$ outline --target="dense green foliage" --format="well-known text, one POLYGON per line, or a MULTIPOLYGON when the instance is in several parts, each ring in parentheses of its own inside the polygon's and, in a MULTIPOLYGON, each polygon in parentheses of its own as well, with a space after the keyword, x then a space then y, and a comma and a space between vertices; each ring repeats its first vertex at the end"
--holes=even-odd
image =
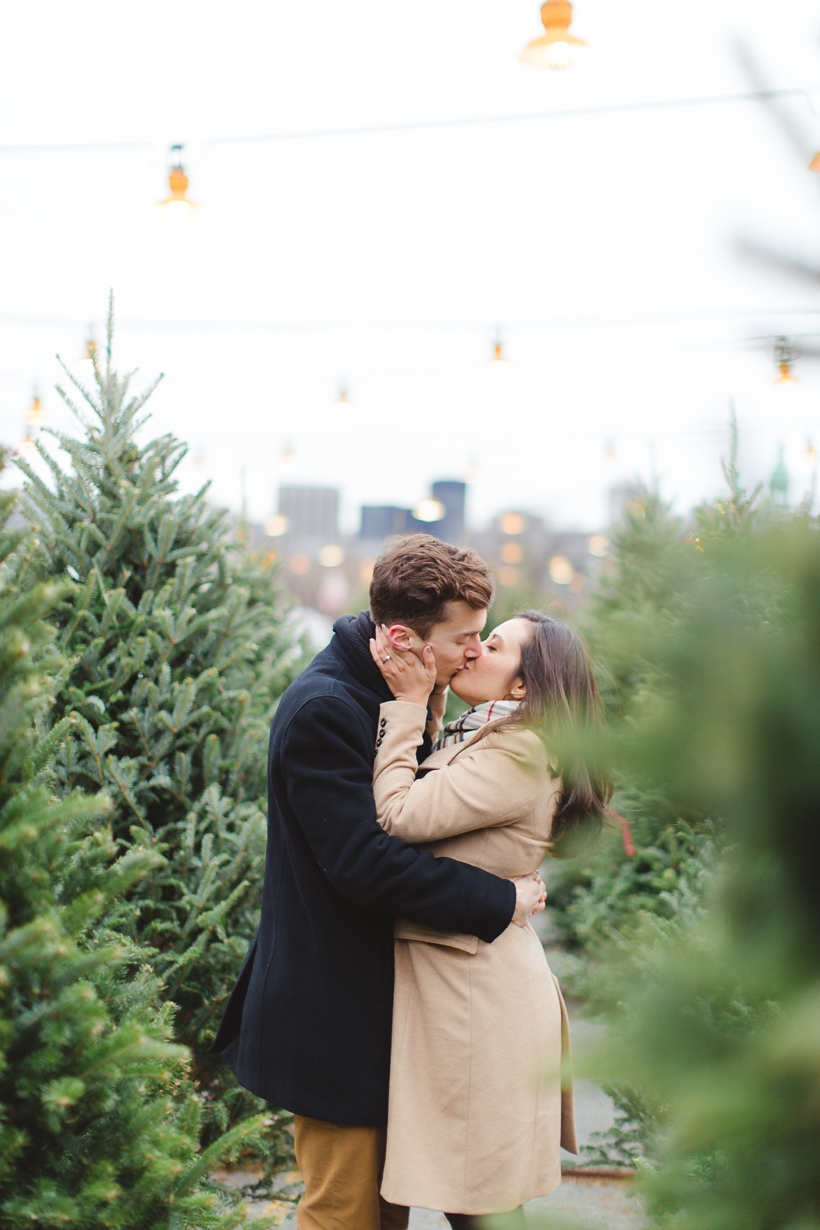
MULTIPOLYGON (((715 544, 752 534, 773 519, 774 511, 757 490, 749 494, 741 487, 737 466, 737 434, 733 423, 731 453, 724 470, 728 490, 726 498, 697 509, 690 527, 674 516, 657 491, 637 487, 625 509, 622 525, 613 531, 611 550, 601 582, 583 620, 583 630, 599 664, 602 689, 610 720, 633 722, 652 710, 666 689, 666 669, 661 657, 665 645, 688 626, 695 587, 720 564, 712 549, 715 544)), ((617 939, 626 944, 647 913, 672 922, 701 894, 705 870, 713 863, 721 838, 720 819, 697 807, 684 810, 649 778, 616 772, 615 810, 629 818, 636 854, 628 856, 619 831, 606 834, 584 866, 573 865, 551 868, 551 901, 554 919, 571 948, 595 959, 596 949, 617 939)), ((777 611, 777 588, 750 578, 746 601, 765 619, 777 611)), ((589 996, 588 962, 578 965, 575 988, 589 996)))
POLYGON ((820 1225, 820 973, 818 856, 820 805, 820 532, 804 507, 791 512, 776 501, 742 491, 733 456, 727 468, 729 498, 699 510, 687 533, 652 493, 637 493, 615 542, 612 569, 587 620, 587 632, 603 665, 612 732, 607 752, 619 786, 615 804, 632 822, 637 854, 629 859, 617 833, 604 841, 587 865, 557 884, 566 936, 582 958, 576 983, 609 1025, 611 1041, 593 1071, 615 1094, 620 1119, 584 1160, 639 1165, 652 1218, 681 1230, 816 1230, 820 1225))
MULTIPOLYGON (((273 710, 298 658, 287 623, 287 606, 275 574, 238 544, 222 513, 207 508, 205 487, 194 495, 179 495, 175 473, 186 447, 171 435, 149 438, 141 410, 152 389, 137 397, 111 367, 111 327, 105 361, 95 360, 94 389, 81 389, 83 409, 60 390, 85 430, 80 438, 57 435, 67 466, 40 447, 50 472, 47 483, 26 463, 25 511, 37 530, 27 565, 36 579, 55 574, 74 579, 52 614, 66 665, 55 685, 54 721, 75 712, 78 737, 60 748, 55 777, 60 792, 105 790, 112 801, 112 831, 118 850, 152 854, 152 870, 113 903, 106 925, 149 954, 166 1000, 174 1005, 175 1040, 193 1049, 195 1078, 206 1108, 205 1141, 264 1106, 237 1086, 225 1063, 206 1054, 257 924, 264 869, 267 737, 273 710)), ((289 1157, 289 1138, 276 1128, 266 1159, 273 1170, 289 1157)))
POLYGON ((14 497, 2 493, 0 503, 0 1223, 11 1230, 28 1226, 162 1230, 237 1226, 246 1220, 241 1208, 222 1214, 229 1200, 206 1176, 215 1166, 259 1138, 266 1122, 248 1119, 202 1154, 198 1147, 201 1104, 189 1079, 187 1050, 173 1042, 173 1007, 160 1004, 157 976, 141 952, 106 929, 101 922, 124 893, 134 892, 160 861, 153 851, 138 848, 119 855, 109 827, 111 805, 103 794, 53 793, 53 757, 74 738, 69 715, 48 729, 52 702, 47 674, 60 666, 51 628, 43 621, 73 588, 67 580, 30 584, 17 535, 4 530, 14 497))
MULTIPOLYGON (((576 992, 590 996, 590 964, 601 945, 619 937, 625 942, 646 913, 674 919, 702 876, 704 853, 710 851, 717 835, 711 818, 699 812, 681 813, 655 784, 631 774, 616 773, 615 810, 628 818, 635 847, 634 857, 627 854, 620 830, 607 831, 585 863, 551 864, 549 870, 552 917, 572 951, 584 953, 572 979, 576 992)), ((613 532, 611 552, 599 589, 584 617, 584 631, 600 667, 600 681, 610 720, 621 720, 651 706, 665 683, 656 658, 661 638, 680 626, 686 615, 691 579, 702 569, 702 543, 687 537, 680 519, 673 517, 657 493, 640 489, 626 508, 623 525, 613 532)))
POLYGON ((623 774, 650 780, 677 812, 720 815, 725 832, 725 852, 702 892, 674 925, 659 927, 651 914, 632 932, 630 945, 605 951, 597 981, 599 998, 607 999, 618 1037, 601 1070, 639 1093, 654 1118, 655 1174, 644 1184, 654 1212, 681 1230, 766 1230, 820 1227, 820 756, 820 535, 815 524, 799 517, 752 532, 715 537, 703 548, 708 560, 691 581, 686 617, 658 639, 655 659, 665 679, 652 704, 616 726, 611 754, 623 774))
POLYGON ((129 397, 127 380, 113 372, 109 363, 96 371, 96 390, 85 393, 86 413, 74 409, 86 429, 83 438, 59 437, 69 468, 48 457, 51 482, 41 481, 27 465, 26 510, 39 529, 41 572, 71 575, 77 583, 55 611, 60 646, 70 660, 56 694, 56 718, 73 709, 80 715, 80 739, 63 750, 58 766, 64 788, 107 789, 114 805, 114 836, 134 848, 160 852, 164 861, 137 890, 117 921, 132 937, 157 949, 157 966, 169 998, 179 1005, 178 1039, 199 1050, 207 1047, 256 923, 264 857, 267 729, 276 698, 286 682, 291 643, 283 626, 283 599, 274 579, 235 546, 221 513, 207 510, 204 489, 192 496, 178 496, 175 472, 186 448, 170 434, 138 443, 141 409, 148 395, 129 397))

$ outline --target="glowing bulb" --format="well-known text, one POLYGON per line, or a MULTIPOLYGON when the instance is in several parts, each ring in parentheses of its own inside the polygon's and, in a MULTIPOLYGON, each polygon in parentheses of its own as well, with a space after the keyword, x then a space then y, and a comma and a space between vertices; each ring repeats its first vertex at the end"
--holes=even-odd
POLYGON ((187 200, 170 198, 165 204, 165 216, 168 221, 174 223, 184 223, 190 220, 193 213, 193 204, 187 200))
POLYGON ((292 441, 285 441, 283 444, 280 458, 283 465, 288 466, 292 464, 295 456, 294 447, 292 441))
POLYGON ((95 357, 97 353, 97 345, 92 332, 89 328, 89 331, 82 356, 78 363, 78 367, 82 377, 88 379, 94 372, 95 357))
POLYGON ((349 392, 345 384, 341 383, 338 394, 334 405, 334 409, 339 410, 346 410, 351 409, 353 404, 350 397, 349 392))
POLYGON ((797 379, 791 372, 791 362, 787 360, 778 364, 780 375, 776 378, 775 383, 778 387, 784 388, 788 388, 792 387, 798 383, 797 379))
POLYGON ((597 557, 602 557, 606 555, 608 548, 608 539, 603 535, 592 535, 588 542, 588 549, 591 554, 597 557))
POLYGON ((780 373, 774 383, 781 388, 789 388, 798 383, 797 378, 792 373, 792 365, 796 356, 794 348, 787 338, 781 337, 775 341, 775 358, 780 373))
POLYGON ((20 453, 27 459, 32 459, 36 452, 36 448, 30 427, 27 427, 24 438, 20 446, 20 453))
POLYGON ((421 501, 417 507, 413 510, 413 516, 417 520, 429 523, 435 522, 444 518, 446 514, 446 507, 441 501, 434 499, 426 499, 421 501))
POLYGON ((574 9, 570 0, 547 0, 542 6, 540 13, 545 30, 545 34, 529 42, 520 56, 521 62, 531 66, 558 69, 566 68, 577 62, 587 45, 584 41, 569 33, 574 9))
POLYGON ((33 394, 32 401, 25 418, 26 423, 35 426, 40 426, 45 422, 46 414, 42 406, 41 399, 36 389, 33 394))
POLYGON ((525 528, 525 519, 520 513, 512 512, 504 515, 499 522, 502 533, 508 535, 518 535, 523 533, 525 528))
POLYGON ((812 463, 816 462, 817 458, 817 452, 814 446, 811 438, 808 438, 806 442, 805 456, 808 461, 812 463))
POLYGON ((327 544, 321 548, 318 554, 318 561, 321 566, 329 568, 337 567, 343 563, 345 557, 343 549, 338 544, 327 544))
POLYGON ((163 210, 166 220, 172 223, 184 223, 190 220, 198 206, 187 197, 189 180, 181 163, 182 145, 173 145, 171 149, 171 155, 174 160, 169 172, 169 183, 170 195, 159 203, 159 207, 163 210))
POLYGON ((275 514, 265 523, 265 534, 272 537, 280 536, 286 533, 289 527, 289 522, 287 517, 281 514, 275 514))
POLYGON ((556 584, 565 585, 569 585, 573 578, 574 574, 574 570, 570 561, 564 556, 556 555, 549 560, 549 573, 551 578, 556 584))
POLYGON ((508 367, 508 361, 504 352, 503 343, 499 337, 493 344, 493 348, 492 355, 489 361, 488 366, 491 371, 498 372, 503 372, 508 367))

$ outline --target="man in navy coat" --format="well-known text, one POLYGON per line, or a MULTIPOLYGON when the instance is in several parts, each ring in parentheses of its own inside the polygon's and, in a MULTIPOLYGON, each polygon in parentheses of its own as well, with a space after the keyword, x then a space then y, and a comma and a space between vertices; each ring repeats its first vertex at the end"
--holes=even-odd
MULTIPOLYGON (((458 549, 424 534, 395 541, 376 563, 370 593, 371 611, 337 619, 332 640, 284 694, 271 727, 268 766, 268 847, 260 926, 228 1005, 213 1048, 234 1067, 239 1082, 255 1094, 294 1113, 297 1161, 307 1188, 296 1215, 300 1230, 403 1230, 409 1211, 385 1204, 379 1194, 388 1098, 393 986, 393 926, 399 916, 443 930, 473 934, 489 944, 514 921, 522 925, 543 899, 543 885, 529 877, 512 883, 470 866, 416 849, 385 833, 376 822, 372 777, 381 702, 393 699, 369 652, 375 620, 388 628, 392 642, 420 653, 425 643, 433 646, 439 671, 436 690, 443 691, 456 671, 481 652, 480 637, 493 593, 487 566, 474 552, 458 549)), ((430 752, 428 737, 419 757, 430 752)))

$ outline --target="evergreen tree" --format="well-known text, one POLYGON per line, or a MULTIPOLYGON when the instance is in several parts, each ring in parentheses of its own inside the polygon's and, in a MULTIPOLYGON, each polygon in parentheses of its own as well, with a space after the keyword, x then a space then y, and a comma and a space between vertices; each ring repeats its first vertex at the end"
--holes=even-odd
POLYGON ((611 948, 604 954, 598 988, 606 991, 618 1038, 603 1066, 609 1076, 638 1091, 656 1115, 653 1167, 644 1186, 658 1222, 685 1230, 785 1230, 820 1227, 820 881, 818 874, 820 795, 820 536, 816 523, 798 515, 789 523, 763 525, 753 534, 725 534, 705 544, 710 561, 691 590, 685 619, 665 636, 655 659, 665 681, 654 708, 616 725, 612 754, 622 773, 644 777, 679 811, 719 815, 729 837, 718 868, 697 902, 673 925, 661 929, 650 914, 633 933, 629 947, 611 948))
POLYGON ((0 495, 0 1057, 0 1224, 12 1230, 30 1226, 158 1230, 187 1227, 227 1229, 246 1222, 242 1208, 222 1214, 229 1197, 207 1179, 209 1170, 260 1136, 264 1120, 247 1120, 203 1154, 197 1150, 201 1105, 187 1073, 188 1051, 172 1041, 172 1005, 158 1006, 158 979, 138 949, 101 930, 100 918, 158 864, 159 856, 146 848, 118 855, 107 822, 111 809, 105 795, 53 794, 51 772, 54 751, 72 740, 70 715, 47 729, 51 698, 44 672, 60 665, 45 618, 67 595, 70 581, 20 582, 19 535, 5 530, 14 496, 0 495))
MULTIPOLYGON (((208 509, 205 486, 194 495, 179 495, 175 473, 186 447, 170 434, 144 441, 142 408, 152 389, 137 397, 111 367, 111 318, 105 360, 95 359, 94 389, 77 386, 84 409, 59 390, 85 430, 80 440, 54 433, 71 464, 65 468, 41 446, 51 477, 46 483, 27 464, 26 513, 37 527, 40 555, 32 564, 42 573, 68 574, 76 583, 54 612, 60 644, 69 661, 56 694, 55 719, 76 711, 80 738, 65 745, 57 762, 63 791, 106 789, 113 803, 113 834, 123 848, 161 855, 151 875, 135 885, 109 921, 133 941, 151 947, 165 998, 177 1005, 176 1038, 194 1050, 198 1083, 221 1097, 209 1101, 224 1125, 227 1074, 221 1061, 208 1061, 206 1052, 256 926, 264 865, 267 736, 274 705, 296 662, 283 596, 275 577, 233 540, 223 513, 208 509)), ((247 1113, 249 1101, 237 1092, 234 1113, 247 1113)))

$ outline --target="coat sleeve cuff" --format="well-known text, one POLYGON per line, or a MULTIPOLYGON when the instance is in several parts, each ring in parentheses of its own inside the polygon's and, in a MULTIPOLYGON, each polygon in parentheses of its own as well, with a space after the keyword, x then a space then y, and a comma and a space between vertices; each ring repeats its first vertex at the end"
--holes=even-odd
POLYGON ((486 899, 481 919, 473 932, 486 943, 491 943, 510 926, 516 907, 516 890, 512 881, 489 875, 486 899))

